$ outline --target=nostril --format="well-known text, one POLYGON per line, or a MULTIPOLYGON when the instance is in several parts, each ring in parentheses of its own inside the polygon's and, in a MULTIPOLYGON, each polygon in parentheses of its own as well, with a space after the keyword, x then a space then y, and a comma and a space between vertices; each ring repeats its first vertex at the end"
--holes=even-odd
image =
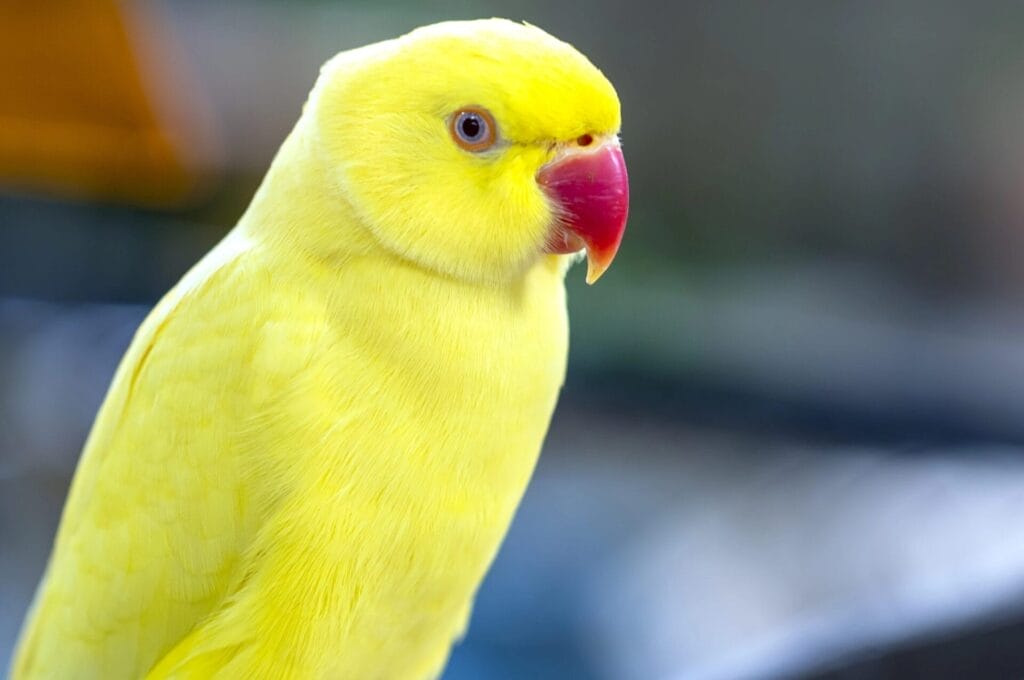
POLYGON ((576 142, 578 146, 584 147, 589 146, 593 141, 592 135, 588 134, 584 134, 577 138, 576 142))

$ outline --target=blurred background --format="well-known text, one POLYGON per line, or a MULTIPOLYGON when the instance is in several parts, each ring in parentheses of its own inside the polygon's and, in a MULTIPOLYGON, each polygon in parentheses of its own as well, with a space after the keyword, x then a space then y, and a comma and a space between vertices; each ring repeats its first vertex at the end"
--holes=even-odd
POLYGON ((573 344, 568 381, 536 477, 478 603, 467 639, 456 649, 445 679, 1024 678, 1024 5, 1013 1, 787 2, 494 2, 98 0, 0 2, 0 669, 6 666, 18 627, 45 561, 76 457, 117 361, 147 310, 239 218, 323 63, 332 54, 443 19, 505 16, 537 24, 582 49, 616 84, 623 103, 623 140, 632 182, 632 218, 617 264, 595 288, 584 287, 580 269, 569 273, 573 344))

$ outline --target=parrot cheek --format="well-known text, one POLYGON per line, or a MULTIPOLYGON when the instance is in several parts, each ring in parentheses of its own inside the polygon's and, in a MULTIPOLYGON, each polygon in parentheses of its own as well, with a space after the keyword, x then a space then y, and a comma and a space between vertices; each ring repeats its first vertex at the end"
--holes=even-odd
POLYGON ((613 139, 602 144, 593 149, 576 147, 541 168, 536 181, 556 204, 559 211, 559 223, 549 236, 545 251, 549 253, 571 253, 586 247, 588 259, 587 284, 593 283, 607 270, 615 256, 623 236, 628 215, 629 191, 625 162, 618 141, 613 139))

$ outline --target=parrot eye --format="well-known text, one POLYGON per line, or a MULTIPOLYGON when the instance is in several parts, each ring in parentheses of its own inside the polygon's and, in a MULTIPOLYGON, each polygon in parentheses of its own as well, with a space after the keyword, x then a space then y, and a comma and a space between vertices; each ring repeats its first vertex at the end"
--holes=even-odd
POLYGON ((496 126, 490 113, 483 108, 475 107, 467 107, 453 114, 449 121, 449 132, 458 146, 467 151, 478 152, 490 148, 496 142, 496 126))

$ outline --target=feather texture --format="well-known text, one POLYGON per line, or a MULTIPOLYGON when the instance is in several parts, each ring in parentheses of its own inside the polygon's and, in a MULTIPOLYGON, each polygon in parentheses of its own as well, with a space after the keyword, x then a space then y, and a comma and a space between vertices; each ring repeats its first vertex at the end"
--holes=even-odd
POLYGON ((539 253, 553 210, 532 177, 553 152, 550 143, 583 128, 615 134, 619 107, 608 81, 573 49, 534 28, 496 20, 431 27, 394 41, 346 53, 328 63, 302 115, 238 226, 165 297, 140 328, 113 381, 79 464, 44 581, 25 626, 13 669, 13 678, 231 678, 426 678, 440 674, 452 643, 465 629, 475 591, 500 545, 535 464, 566 368, 567 323, 562 279, 570 258, 539 253), (466 102, 490 106, 503 128, 504 149, 479 159, 457 149, 445 135, 444 113, 466 102))

